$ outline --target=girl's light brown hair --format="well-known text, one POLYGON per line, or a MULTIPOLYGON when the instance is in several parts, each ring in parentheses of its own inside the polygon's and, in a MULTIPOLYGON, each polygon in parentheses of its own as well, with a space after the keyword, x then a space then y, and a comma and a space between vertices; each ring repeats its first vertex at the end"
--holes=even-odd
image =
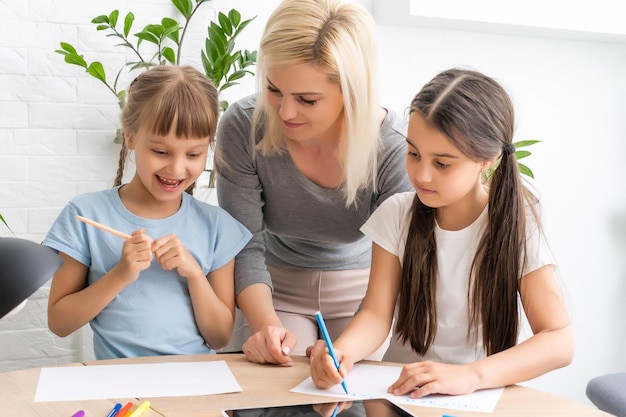
MULTIPOLYGON (((156 66, 141 74, 131 83, 127 93, 127 101, 122 111, 121 119, 124 136, 136 134, 141 128, 161 136, 166 136, 174 129, 175 137, 182 138, 192 137, 197 138, 208 137, 211 144, 214 138, 219 114, 219 101, 218 92, 213 83, 203 74, 190 66, 156 66)), ((121 184, 128 151, 123 139, 114 187, 121 184)), ((193 185, 185 191, 191 193, 193 185)))

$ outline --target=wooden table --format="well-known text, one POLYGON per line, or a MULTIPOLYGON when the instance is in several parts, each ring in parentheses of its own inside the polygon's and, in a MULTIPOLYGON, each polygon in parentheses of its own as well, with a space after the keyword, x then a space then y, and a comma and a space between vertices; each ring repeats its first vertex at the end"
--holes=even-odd
MULTIPOLYGON (((90 366, 120 364, 204 361, 225 360, 244 392, 204 396, 120 399, 65 402, 33 402, 41 368, 36 368, 4 373, 0 373, 0 416, 5 417, 27 417, 31 416, 54 417, 71 417, 79 408, 86 411, 85 417, 105 417, 116 402, 124 403, 131 400, 137 403, 144 400, 150 400, 151 409, 145 412, 141 417, 221 417, 222 409, 329 401, 337 401, 336 397, 323 397, 288 392, 309 376, 308 358, 294 357, 294 367, 281 367, 273 365, 261 365, 248 362, 242 354, 219 354, 136 358, 87 362, 83 364, 71 364, 67 366, 90 366)), ((401 405, 419 417, 440 417, 444 414, 452 414, 459 417, 487 417, 491 415, 501 417, 556 417, 560 416, 577 417, 611 416, 585 404, 578 403, 557 396, 522 386, 511 386, 506 388, 493 414, 440 409, 428 407, 401 405)), ((367 362, 374 365, 378 362, 367 362)))

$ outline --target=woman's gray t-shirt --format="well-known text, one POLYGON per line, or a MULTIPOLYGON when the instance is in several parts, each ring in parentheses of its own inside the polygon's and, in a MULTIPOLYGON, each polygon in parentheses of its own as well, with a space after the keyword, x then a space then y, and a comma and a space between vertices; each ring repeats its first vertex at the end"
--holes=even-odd
POLYGON ((253 238, 236 257, 235 272, 236 293, 255 283, 265 283, 271 287, 271 280, 265 266, 265 260, 281 266, 307 269, 338 270, 365 268, 370 267, 371 251, 371 240, 363 235, 359 230, 375 209, 389 196, 412 189, 405 170, 406 142, 406 123, 392 111, 388 112, 381 126, 381 148, 378 156, 377 191, 363 190, 358 193, 356 203, 346 207, 345 196, 340 188, 331 189, 318 186, 303 175, 295 166, 287 151, 265 156, 259 151, 253 156, 249 138, 251 122, 255 104, 254 95, 232 104, 221 118, 218 130, 217 153, 222 160, 218 170, 217 188, 219 204, 253 233, 253 238))

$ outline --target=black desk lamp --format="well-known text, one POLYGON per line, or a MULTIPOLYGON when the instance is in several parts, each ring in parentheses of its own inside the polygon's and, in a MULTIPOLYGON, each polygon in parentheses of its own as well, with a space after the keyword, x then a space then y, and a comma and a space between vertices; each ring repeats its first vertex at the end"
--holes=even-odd
POLYGON ((56 252, 49 248, 28 240, 13 238, 0 237, 0 319, 16 308, 48 280, 49 280, 61 265, 62 261, 56 252))

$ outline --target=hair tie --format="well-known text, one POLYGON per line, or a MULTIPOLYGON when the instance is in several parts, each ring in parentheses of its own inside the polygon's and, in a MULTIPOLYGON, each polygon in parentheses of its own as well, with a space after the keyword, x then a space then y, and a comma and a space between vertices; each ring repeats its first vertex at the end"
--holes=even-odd
POLYGON ((514 154, 516 150, 515 146, 513 143, 509 143, 511 144, 508 144, 503 147, 503 151, 504 155, 507 155, 514 154))

